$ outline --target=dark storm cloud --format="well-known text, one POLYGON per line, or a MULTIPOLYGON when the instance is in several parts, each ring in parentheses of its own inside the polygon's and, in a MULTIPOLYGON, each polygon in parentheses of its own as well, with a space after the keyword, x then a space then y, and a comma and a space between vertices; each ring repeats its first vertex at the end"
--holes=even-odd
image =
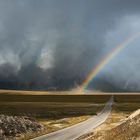
MULTIPOLYGON (((121 42, 128 36, 140 30, 139 26, 140 24, 140 0, 70 0, 28 0, 0 0, 0 88, 11 88, 36 89, 61 88, 72 88, 76 83, 78 84, 84 79, 93 66, 101 61, 102 58, 114 47, 121 42)), ((99 79, 96 83, 99 90, 102 90, 103 85, 107 85, 115 90, 117 89, 132 90, 139 90, 139 84, 136 84, 140 79, 137 74, 128 78, 133 73, 138 73, 139 66, 139 61, 135 56, 137 52, 134 50, 139 49, 135 43, 135 49, 130 49, 122 55, 123 59, 119 58, 116 59, 103 70, 99 77, 99 79), (130 61, 126 60, 131 60, 131 64, 134 68, 130 68, 130 61), (116 77, 116 73, 121 76, 116 77), (126 68, 128 71, 126 74, 126 68)))

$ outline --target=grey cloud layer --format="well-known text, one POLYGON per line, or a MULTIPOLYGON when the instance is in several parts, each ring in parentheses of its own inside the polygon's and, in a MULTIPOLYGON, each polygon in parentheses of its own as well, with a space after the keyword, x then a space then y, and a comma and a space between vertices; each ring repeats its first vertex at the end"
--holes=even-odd
MULTIPOLYGON (((41 0, 43 1, 35 0, 0 0, 0 88, 14 88, 37 89, 60 88, 70 88, 74 86, 76 82, 79 83, 84 79, 93 66, 97 63, 114 47, 129 35, 140 30, 139 26, 140 2, 139 0, 84 0, 41 0)), ((140 79, 138 76, 131 76, 132 82, 129 76, 133 73, 138 73, 138 68, 139 60, 135 56, 139 49, 136 43, 131 56, 132 49, 128 49, 123 57, 122 65, 120 62, 122 58, 117 57, 108 67, 104 69, 99 77, 98 88, 102 91, 102 83, 111 83, 115 88, 131 90, 139 90, 139 85, 137 84, 140 79), (130 63, 126 60, 130 58, 133 69, 130 68, 130 63), (116 73, 121 76, 116 77, 116 73), (129 71, 126 73, 126 68, 129 71)))

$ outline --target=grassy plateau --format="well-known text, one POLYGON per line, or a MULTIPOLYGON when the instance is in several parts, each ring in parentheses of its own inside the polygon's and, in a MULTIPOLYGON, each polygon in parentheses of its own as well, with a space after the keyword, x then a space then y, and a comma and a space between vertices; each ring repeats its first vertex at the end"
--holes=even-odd
POLYGON ((27 140, 34 137, 54 131, 61 129, 80 122, 85 120, 94 115, 96 115, 101 111, 105 104, 113 94, 114 100, 113 109, 112 113, 106 123, 106 125, 116 122, 126 117, 132 112, 137 109, 140 108, 140 94, 138 93, 108 93, 94 92, 90 92, 83 94, 79 94, 77 90, 71 91, 52 92, 24 91, 4 90, 0 90, 0 114, 10 115, 25 116, 33 117, 34 118, 39 122, 44 125, 47 129, 42 132, 41 132, 34 134, 24 134, 19 136, 13 139, 23 140, 27 140))

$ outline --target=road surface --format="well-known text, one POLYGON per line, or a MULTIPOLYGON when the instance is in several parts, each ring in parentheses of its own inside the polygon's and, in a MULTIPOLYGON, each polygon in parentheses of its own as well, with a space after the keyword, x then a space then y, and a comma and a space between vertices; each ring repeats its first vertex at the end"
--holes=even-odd
POLYGON ((98 126, 104 122, 105 122, 105 121, 108 117, 111 111, 112 107, 113 100, 113 96, 112 96, 109 101, 108 101, 103 109, 97 116, 93 116, 93 117, 87 120, 72 126, 59 130, 58 131, 47 134, 33 139, 31 140, 73 140, 81 136, 82 135, 91 131, 98 126))

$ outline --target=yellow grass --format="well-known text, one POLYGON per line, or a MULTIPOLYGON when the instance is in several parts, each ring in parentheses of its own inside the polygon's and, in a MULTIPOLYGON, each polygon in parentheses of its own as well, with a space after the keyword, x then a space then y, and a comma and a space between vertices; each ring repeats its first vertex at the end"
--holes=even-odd
POLYGON ((1 88, 0 93, 1 94, 19 94, 23 95, 21 94, 26 95, 45 95, 52 94, 56 95, 54 94, 58 95, 56 94, 60 95, 58 94, 65 95, 69 94, 72 95, 70 94, 75 95, 84 95, 82 94, 87 95, 140 95, 140 93, 138 92, 126 92, 114 93, 116 92, 112 93, 106 93, 98 91, 94 91, 82 92, 78 89, 74 89, 67 91, 37 91, 27 90, 29 91, 25 90, 2 90, 1 88))
POLYGON ((65 91, 26 91, 6 90, 0 90, 0 113, 4 114, 15 115, 27 115, 33 117, 34 117, 41 123, 45 125, 48 129, 40 133, 34 134, 35 135, 32 134, 22 135, 23 138, 19 138, 23 140, 33 137, 46 133, 48 133, 56 130, 61 129, 82 121, 97 113, 102 109, 104 105, 113 94, 114 96, 114 100, 115 102, 113 107, 113 111, 111 116, 108 120, 106 124, 107 125, 109 125, 120 120, 120 119, 125 117, 131 112, 135 109, 139 108, 140 98, 140 93, 110 93, 92 92, 88 92, 84 94, 79 94, 79 90, 65 91))

